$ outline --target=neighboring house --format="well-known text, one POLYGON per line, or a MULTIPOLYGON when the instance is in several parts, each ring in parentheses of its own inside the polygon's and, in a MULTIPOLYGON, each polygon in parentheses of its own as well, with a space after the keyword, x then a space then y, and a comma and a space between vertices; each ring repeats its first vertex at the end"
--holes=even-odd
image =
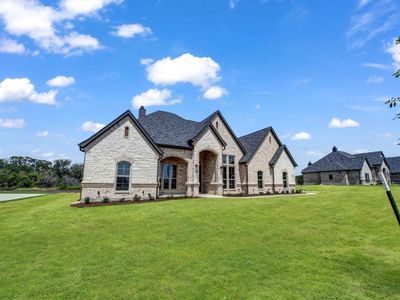
POLYGON ((220 195, 235 194, 251 194, 280 192, 295 188, 295 169, 297 165, 286 146, 282 144, 274 130, 270 127, 239 138, 235 134, 219 110, 200 122, 188 120, 169 112, 159 111, 146 115, 145 109, 141 106, 138 119, 128 110, 91 137, 79 144, 80 150, 85 152, 84 172, 81 199, 88 197, 92 198, 109 197, 110 199, 131 198, 135 195, 145 198, 166 195, 176 195, 197 196, 201 193, 220 195))
POLYGON ((372 173, 372 179, 371 179, 373 183, 381 183, 381 180, 378 173, 383 172, 387 180, 390 182, 390 172, 389 168, 388 163, 382 151, 376 151, 374 152, 369 152, 365 153, 355 154, 356 157, 359 157, 367 159, 371 167, 372 173))
POLYGON ((400 184, 400 156, 398 157, 390 157, 386 158, 386 160, 390 169, 390 178, 392 183, 395 183, 400 184))
POLYGON ((332 152, 314 163, 309 163, 307 168, 303 169, 302 172, 305 185, 315 184, 334 185, 347 185, 370 184, 372 183, 372 169, 370 164, 367 159, 360 156, 352 155, 348 153, 338 150, 337 147, 333 147, 332 152))

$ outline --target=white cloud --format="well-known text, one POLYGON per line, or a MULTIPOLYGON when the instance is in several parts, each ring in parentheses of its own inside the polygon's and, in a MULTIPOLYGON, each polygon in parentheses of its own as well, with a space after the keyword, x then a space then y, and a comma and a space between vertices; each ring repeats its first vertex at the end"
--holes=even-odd
POLYGON ((256 111, 260 110, 261 106, 260 104, 256 104, 255 109, 256 111))
POLYGON ((367 5, 371 0, 359 0, 358 4, 358 8, 360 9, 367 5))
POLYGON ((143 58, 140 60, 140 64, 143 65, 147 66, 148 65, 152 63, 153 61, 154 63, 154 60, 150 58, 143 58))
POLYGON ((293 135, 291 139, 294 140, 310 140, 312 138, 310 134, 306 132, 302 131, 302 132, 297 133, 293 135))
POLYGON ((55 6, 45 5, 41 2, 37 0, 2 0, 0 3, 0 18, 3 22, 5 31, 9 34, 17 37, 26 36, 33 40, 37 46, 49 52, 62 54, 79 53, 96 50, 101 48, 97 39, 88 35, 70 31, 73 27, 73 21, 77 19, 81 20, 85 17, 95 15, 95 13, 111 3, 120 3, 120 0, 88 0, 84 1, 78 0, 62 0, 59 6, 55 6))
POLYGON ((353 150, 354 155, 355 154, 364 153, 368 152, 368 149, 362 148, 364 149, 357 149, 353 150))
POLYGON ((146 36, 152 34, 152 30, 150 28, 137 23, 133 24, 127 24, 121 25, 116 27, 116 30, 112 33, 117 36, 125 38, 132 38, 138 35, 142 36, 146 36))
POLYGON ((37 131, 36 136, 41 137, 48 137, 49 133, 48 131, 41 131, 43 132, 38 132, 37 131))
POLYGON ((311 79, 309 78, 303 78, 296 80, 296 81, 295 83, 299 85, 304 85, 310 83, 311 79))
POLYGON ((329 124, 329 128, 342 128, 355 127, 359 127, 360 125, 358 122, 351 119, 350 118, 341 120, 337 118, 332 118, 331 122, 329 124))
POLYGON ((389 69, 390 67, 390 66, 382 64, 374 63, 366 63, 362 64, 363 67, 367 67, 379 69, 389 69))
POLYGON ((182 102, 181 101, 180 99, 171 99, 172 95, 171 91, 167 89, 160 90, 158 89, 149 89, 149 90, 133 97, 132 102, 132 106, 136 108, 138 108, 141 106, 146 106, 169 105, 174 105, 182 102))
POLYGON ((384 77, 380 76, 372 76, 368 78, 367 81, 369 83, 375 84, 382 83, 384 81, 384 77))
POLYGON ((26 49, 24 45, 17 42, 13 40, 9 39, 4 39, 0 40, 0 52, 5 53, 10 53, 21 54, 26 52, 26 49))
POLYGON ((229 0, 229 8, 231 9, 235 9, 237 7, 239 0, 229 0))
POLYGON ((195 86, 201 87, 205 89, 209 87, 220 79, 218 75, 220 68, 219 64, 209 57, 196 57, 189 53, 187 53, 175 58, 167 57, 159 60, 147 65, 146 69, 148 74, 147 77, 152 83, 163 85, 173 85, 179 83, 190 83, 195 86))
POLYGON ((222 97, 223 96, 228 94, 228 91, 225 89, 219 86, 212 86, 205 91, 203 95, 205 99, 217 99, 222 97))
POLYGON ((48 159, 49 158, 51 158, 55 156, 55 153, 51 152, 45 152, 47 153, 42 153, 41 156, 48 159))
POLYGON ((385 132, 385 133, 378 134, 377 137, 381 139, 389 138, 393 136, 393 133, 389 132, 385 132))
POLYGON ((59 75, 47 81, 47 85, 54 87, 64 87, 75 83, 75 79, 72 77, 68 77, 60 75, 59 75))
POLYGON ((306 153, 308 154, 306 155, 315 157, 319 158, 323 156, 322 152, 318 150, 311 150, 306 153))
POLYGON ((25 122, 24 119, 0 119, 0 127, 7 128, 22 128, 25 126, 25 122))
POLYGON ((101 123, 96 123, 92 121, 85 121, 81 126, 81 130, 85 131, 96 132, 103 128, 106 125, 101 123))
POLYGON ((53 90, 46 92, 38 93, 35 89, 33 85, 28 78, 5 78, 0 84, 0 102, 4 102, 19 101, 27 100, 35 103, 52 105, 56 103, 56 98, 57 91, 53 90))
POLYGON ((393 64, 396 69, 400 69, 400 44, 396 44, 396 43, 394 40, 391 45, 387 47, 386 52, 390 54, 391 54, 393 60, 393 64))

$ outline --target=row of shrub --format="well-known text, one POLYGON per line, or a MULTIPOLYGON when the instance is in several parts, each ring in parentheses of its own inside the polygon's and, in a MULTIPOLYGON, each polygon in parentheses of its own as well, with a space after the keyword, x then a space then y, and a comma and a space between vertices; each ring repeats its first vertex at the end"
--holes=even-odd
MULTIPOLYGON (((132 201, 135 202, 146 201, 150 201, 155 199, 153 195, 149 193, 148 195, 148 199, 144 200, 138 195, 136 193, 132 199, 128 198, 122 198, 118 199, 118 202, 132 201)), ((89 197, 87 197, 83 199, 85 204, 91 204, 89 203, 93 200, 89 197)), ((106 197, 106 196, 102 198, 102 202, 105 203, 109 203, 110 201, 109 197, 106 197)), ((97 200, 96 202, 98 202, 97 200)))

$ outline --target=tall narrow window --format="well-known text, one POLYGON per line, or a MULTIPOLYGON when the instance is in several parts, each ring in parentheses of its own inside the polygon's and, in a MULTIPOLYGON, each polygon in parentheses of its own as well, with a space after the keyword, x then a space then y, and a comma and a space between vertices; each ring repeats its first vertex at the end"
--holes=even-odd
POLYGON ((371 182, 370 181, 369 173, 365 173, 365 182, 367 183, 371 182))
POLYGON ((172 169, 171 172, 172 170, 171 179, 171 189, 176 189, 177 185, 177 165, 172 165, 172 169))
POLYGON ((124 132, 124 137, 128 137, 129 135, 129 127, 125 127, 124 132))
POLYGON ((168 163, 164 164, 163 173, 163 189, 169 189, 170 172, 170 165, 171 164, 168 163))
POLYGON ((223 155, 223 161, 222 159, 223 167, 223 188, 226 189, 226 188, 233 189, 235 188, 235 156, 233 155, 223 155))
POLYGON ((263 173, 262 171, 258 171, 257 173, 258 183, 258 188, 261 189, 263 188, 263 173))
POLYGON ((129 190, 130 174, 130 169, 131 165, 128 161, 122 161, 117 163, 117 175, 116 186, 116 190, 120 191, 124 191, 129 190))
POLYGON ((283 182, 283 187, 286 188, 288 187, 288 176, 287 172, 283 172, 282 174, 283 182))
POLYGON ((218 131, 219 124, 217 120, 216 124, 216 128, 218 131))
POLYGON ((177 166, 176 164, 172 164, 168 162, 164 162, 166 163, 161 163, 160 172, 160 178, 161 186, 162 190, 172 190, 177 189, 177 166))

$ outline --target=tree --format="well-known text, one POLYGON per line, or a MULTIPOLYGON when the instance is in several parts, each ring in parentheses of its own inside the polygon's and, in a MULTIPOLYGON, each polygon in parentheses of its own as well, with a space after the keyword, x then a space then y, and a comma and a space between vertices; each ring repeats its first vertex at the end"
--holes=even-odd
MULTIPOLYGON (((393 97, 384 103, 389 104, 390 108, 395 107, 397 103, 400 103, 400 98, 398 95, 397 97, 393 97)), ((395 76, 397 78, 399 78, 400 76, 400 69, 399 69, 392 75, 395 76)), ((395 42, 396 42, 396 45, 399 45, 400 43, 400 37, 398 37, 395 42)), ((395 117, 395 119, 400 119, 400 113, 397 113, 395 117)))
POLYGON ((69 175, 69 167, 71 163, 71 160, 65 159, 58 159, 53 162, 53 166, 52 168, 55 175, 56 175, 58 179, 58 183, 60 183, 62 180, 63 176, 69 175))

